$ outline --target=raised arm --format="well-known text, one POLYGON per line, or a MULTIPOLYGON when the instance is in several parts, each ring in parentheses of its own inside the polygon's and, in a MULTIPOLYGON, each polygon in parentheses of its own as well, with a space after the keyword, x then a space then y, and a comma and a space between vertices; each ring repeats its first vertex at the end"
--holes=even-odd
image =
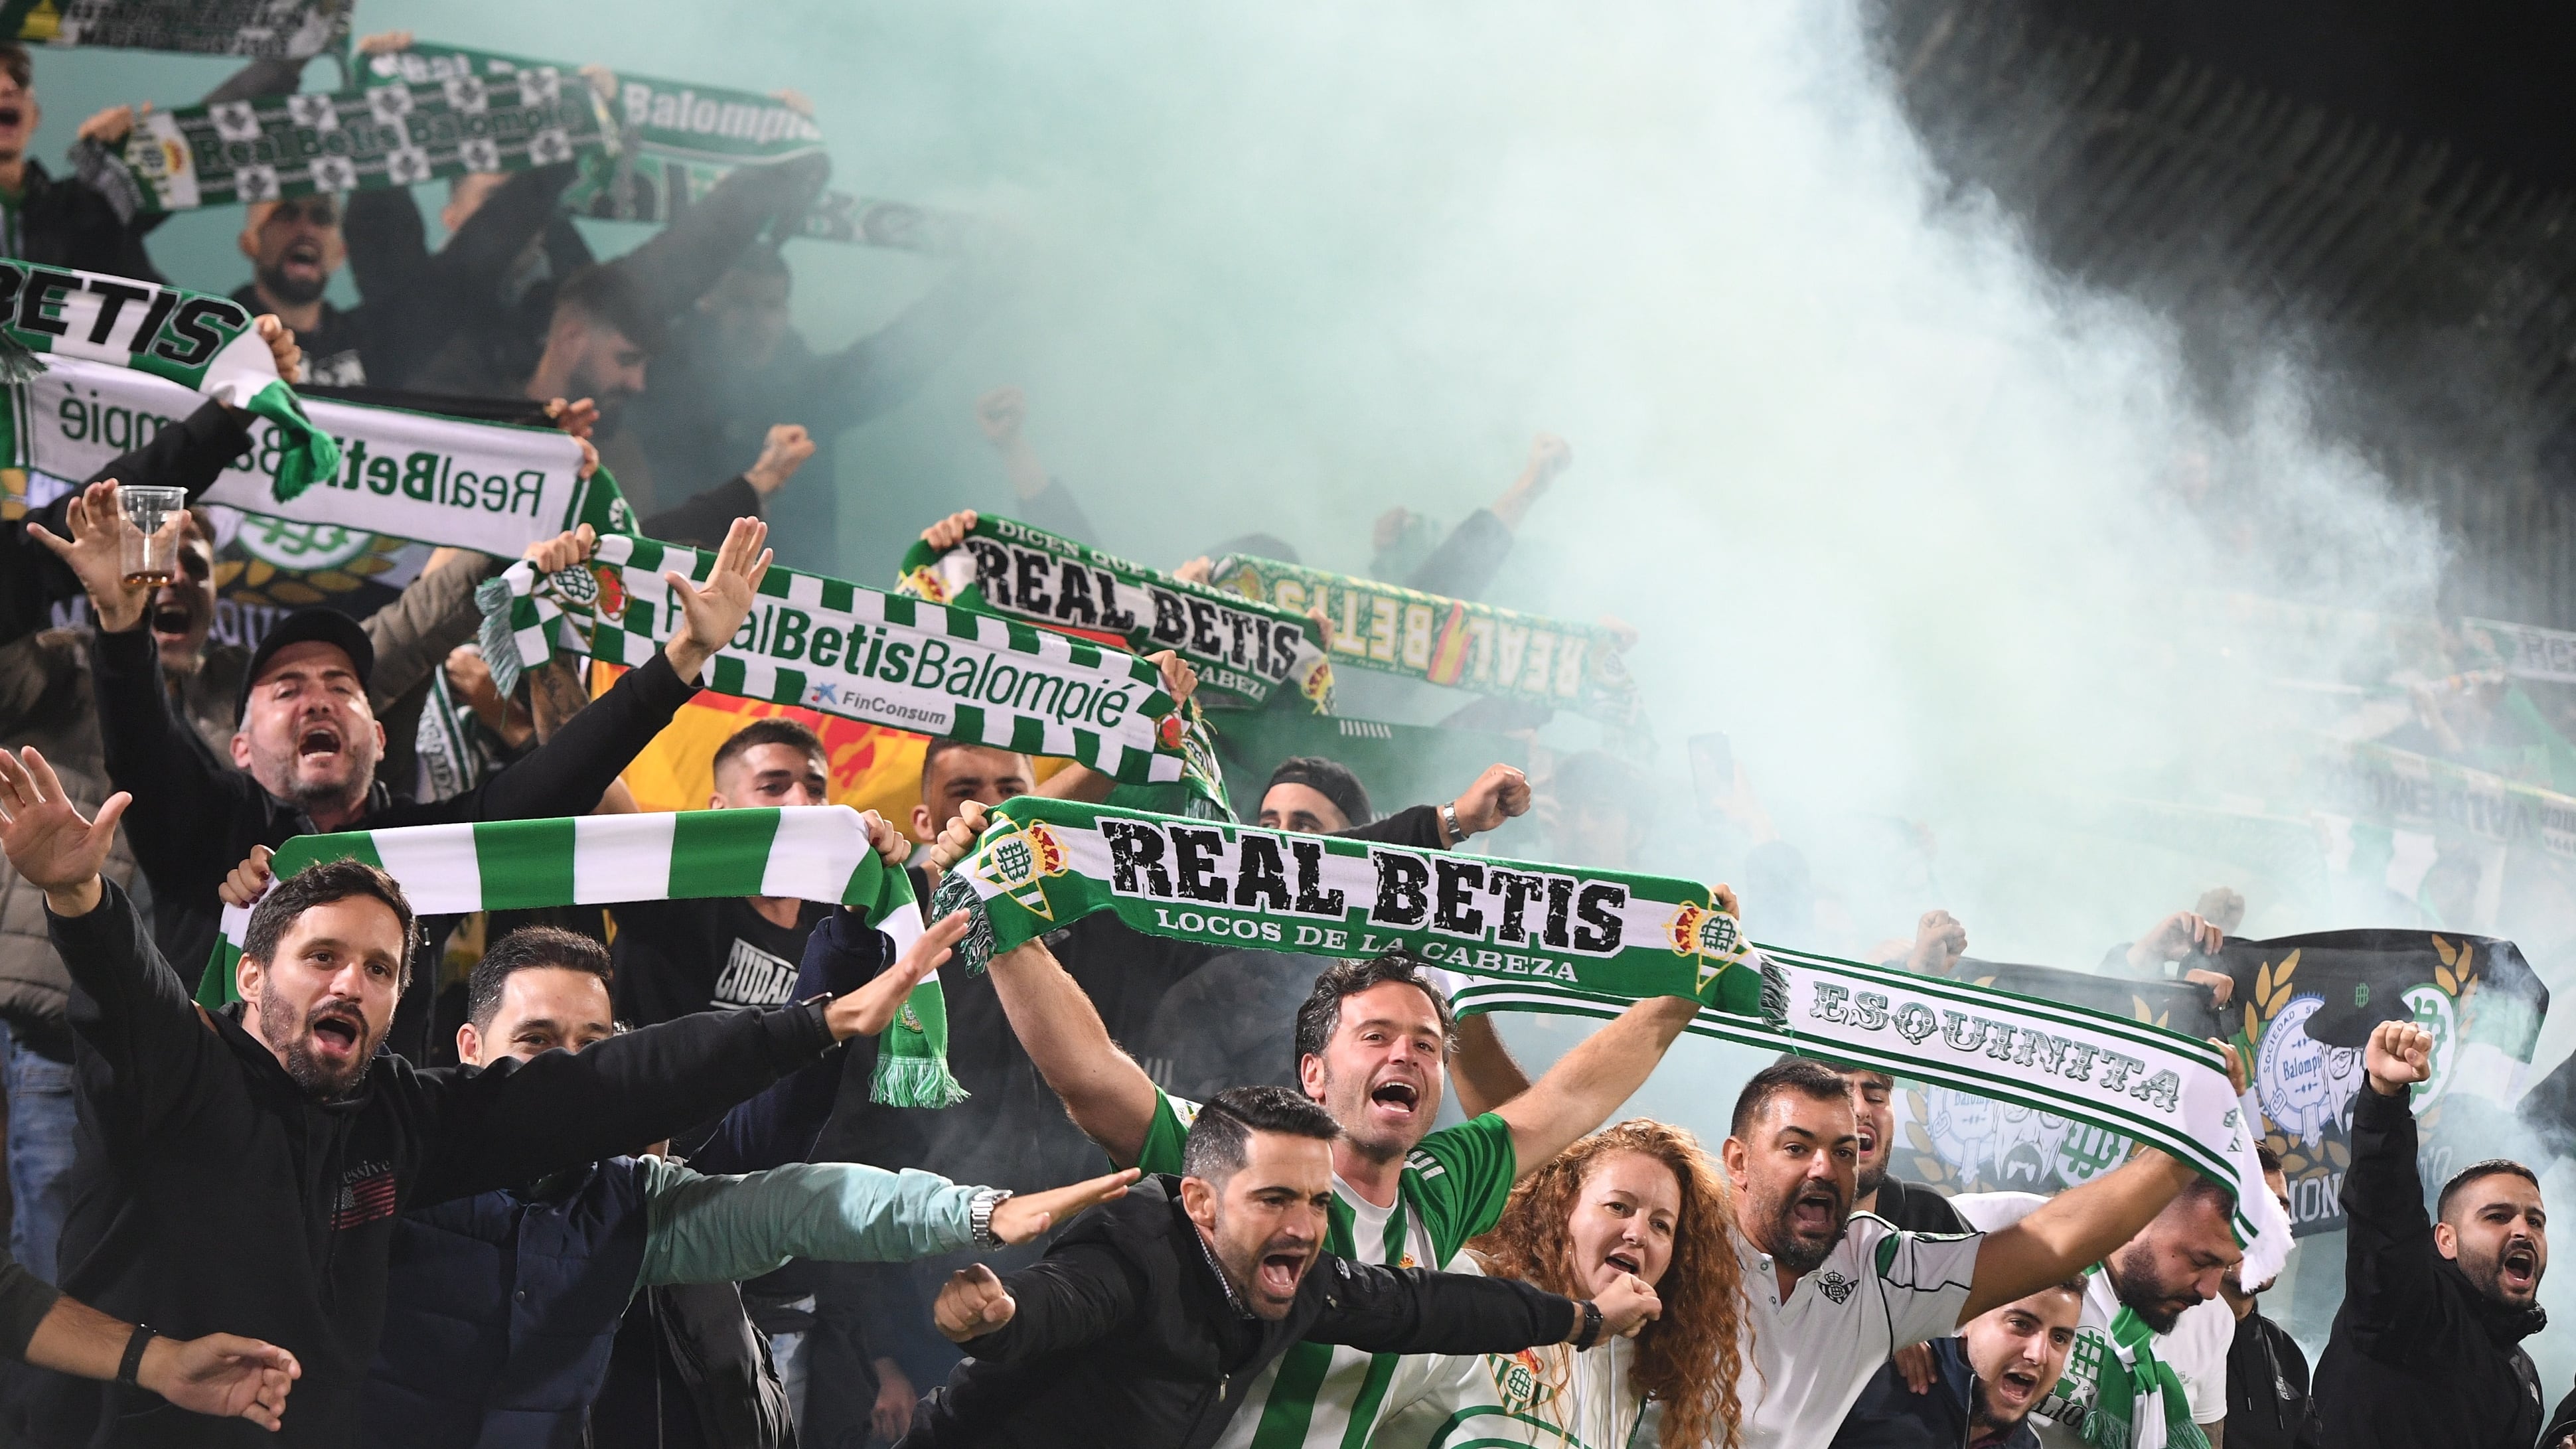
POLYGON ((665 317, 678 314, 711 289, 739 255, 766 227, 783 240, 810 207, 830 175, 829 158, 818 153, 769 163, 738 167, 630 255, 635 277, 650 305, 665 317))
MULTIPOLYGON (((974 1245, 969 1206, 982 1189, 916 1170, 897 1172, 851 1163, 795 1164, 740 1177, 707 1177, 679 1164, 647 1160, 648 1240, 640 1284, 735 1281, 764 1274, 795 1258, 851 1262, 906 1261, 964 1250, 974 1245)), ((1012 1196, 994 1207, 991 1226, 1002 1242, 1023 1243, 1080 1208, 1121 1194, 1134 1173, 1126 1171, 1054 1191, 1012 1196)))
POLYGON ((2128 1163, 2101 1178, 2058 1195, 2017 1222, 1984 1235, 1977 1252, 1971 1290, 1956 1322, 1964 1324, 1989 1310, 2076 1275, 2127 1243, 2196 1177, 2191 1168, 2155 1149, 2144 1149, 2128 1163))
MULTIPOLYGON (((1528 1176, 1582 1137, 1598 1129, 1642 1085, 1666 1051, 1696 1015, 1699 1003, 1692 998, 1657 997, 1637 1002, 1569 1051, 1529 1090, 1492 1109, 1510 1126, 1516 1158, 1515 1180, 1528 1176)), ((1487 1037, 1498 1054, 1502 1044, 1487 1029, 1487 1037)), ((1487 1067, 1479 1080, 1490 1080, 1499 1074, 1487 1067)))
POLYGON ((2429 1074, 2430 1032, 2409 1022, 2386 1022, 2375 1027, 2364 1051, 2365 1089, 2355 1097, 2351 1135, 2352 1158, 2339 1194, 2347 1216, 2344 1320, 2361 1352, 2385 1362, 2402 1359, 2408 1346, 2424 1341, 2438 1320, 2448 1315, 2448 1295, 2438 1290, 2436 1265, 2440 1259, 2418 1169, 2418 1132, 2409 1097, 2412 1085, 2429 1074))
POLYGON ((44 893, 51 941, 72 980, 69 1024, 96 1052, 116 1082, 114 1109, 145 1121, 191 1095, 197 1067, 213 1043, 177 976, 164 962, 130 899, 100 875, 129 797, 121 792, 105 801, 94 821, 80 817, 43 754, 29 746, 16 754, 0 749, 0 851, 23 879, 44 893))
POLYGON ((993 959, 989 971, 1008 1021, 1042 1077, 1063 1101, 1071 1120, 1122 1168, 1138 1165, 1155 1113, 1159 1093, 1146 1073, 1112 1040, 1093 1002, 1040 940, 1032 940, 993 959))
MULTIPOLYGON (((1329 1277, 1325 1292, 1327 1309, 1307 1331, 1307 1340, 1343 1344, 1374 1353, 1512 1353, 1532 1346, 1569 1342, 1582 1331, 1586 1318, 1577 1302, 1513 1279, 1358 1264, 1328 1256, 1311 1271, 1329 1277)), ((1641 1280, 1630 1274, 1595 1302, 1604 1320, 1596 1343, 1632 1334, 1661 1311, 1656 1295, 1641 1280)))

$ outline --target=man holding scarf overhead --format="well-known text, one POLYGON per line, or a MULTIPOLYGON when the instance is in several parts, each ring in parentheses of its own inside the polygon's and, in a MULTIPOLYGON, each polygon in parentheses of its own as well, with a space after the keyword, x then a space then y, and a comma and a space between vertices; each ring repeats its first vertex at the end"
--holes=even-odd
MULTIPOLYGON (((1640 1001, 1569 1053, 1525 1093, 1456 1127, 1433 1131, 1458 1038, 1449 1000, 1418 957, 1401 951, 1327 967, 1298 1016, 1293 1050, 1304 1094, 1324 1105, 1341 1128, 1331 1147, 1334 1199, 1327 1250, 1360 1262, 1396 1267, 1444 1268, 1474 1236, 1498 1222, 1513 1183, 1598 1127, 1632 1095, 1699 1009, 1692 997, 1657 996, 1640 1001)), ((1090 999, 1039 940, 995 957, 990 971, 1012 1027, 1072 1118, 1119 1165, 1175 1173, 1197 1104, 1168 1096, 1112 1041, 1090 999)), ((1369 1432, 1407 1360, 1309 1342, 1295 1346, 1243 1391, 1246 1400, 1219 1442, 1229 1448, 1356 1442, 1369 1432)), ((954 859, 985 821, 980 810, 963 813, 933 860, 954 859)), ((1731 912, 1733 895, 1720 887, 1718 897, 1731 912)))

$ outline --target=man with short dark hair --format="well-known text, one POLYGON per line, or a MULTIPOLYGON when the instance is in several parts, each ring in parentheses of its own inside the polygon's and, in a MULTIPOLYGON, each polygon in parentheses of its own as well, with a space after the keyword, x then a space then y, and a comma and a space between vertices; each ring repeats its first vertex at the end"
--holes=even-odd
MULTIPOLYGON (((576 1443, 587 1421, 602 1442, 629 1442, 624 1404, 599 1403, 615 1335, 633 1297, 655 1286, 730 1282, 769 1271, 793 1255, 841 1261, 892 1261, 1032 1238, 1050 1222, 1120 1188, 1115 1176, 1056 1193, 1020 1197, 920 1174, 800 1161, 828 1105, 841 1060, 835 1052, 734 1110, 708 1152, 689 1166, 660 1154, 610 1157, 522 1185, 410 1211, 398 1223, 391 1255, 386 1323, 367 1388, 368 1443, 428 1448, 576 1443), (818 1073, 828 1079, 801 1109, 784 1101, 818 1073)), ((529 1060, 549 1050, 583 1051, 612 1038, 609 953, 590 938, 544 926, 506 936, 474 968, 458 1055, 468 1067, 529 1060)), ((852 991, 858 1034, 873 1035, 891 1020, 913 986, 941 963, 963 921, 923 934, 895 967, 852 991)), ((817 995, 864 975, 875 959, 851 960, 820 932, 805 973, 817 995)), ((874 934, 863 917, 842 913, 851 934, 874 934)), ((889 828, 878 846, 898 848, 889 828)))
POLYGON ((355 386, 368 382, 363 358, 365 308, 344 312, 324 296, 331 277, 346 260, 339 197, 328 192, 252 203, 246 207, 237 247, 253 265, 253 279, 232 295, 253 313, 274 313, 298 334, 308 382, 328 386, 355 386))
POLYGON ((1929 1339, 1928 1381, 1918 1386, 1892 1361, 1867 1386, 1832 1441, 1831 1449, 2037 1449, 2041 1443, 2029 1418, 2061 1375, 2077 1336, 2087 1284, 2080 1276, 2049 1286, 1963 1324, 1958 1336, 1929 1339))
POLYGON ((1879 1070, 1822 1063, 1841 1074, 1850 1087, 1859 1135, 1854 1211, 1871 1213, 1904 1230, 1949 1234, 1969 1230, 1945 1196, 1930 1186, 1894 1178, 1889 1171, 1894 1142, 1894 1076, 1879 1070))
MULTIPOLYGON (((832 903, 752 896, 626 902, 609 908, 618 925, 611 949, 616 963, 616 998, 620 1019, 639 1026, 710 1008, 771 1007, 787 1003, 814 926, 834 909, 832 903)), ((809 727, 789 717, 756 719, 727 738, 714 754, 708 809, 822 806, 828 804, 829 758, 822 742, 809 727)), ((872 833, 893 831, 870 814, 872 833)))
MULTIPOLYGON (((98 874, 126 795, 112 797, 93 822, 73 811, 41 755, 0 760, 0 853, 45 893, 55 943, 74 979, 82 1140, 74 1214, 65 1236, 66 1288, 105 1310, 178 1333, 202 1332, 216 1318, 293 1351, 305 1369, 282 1443, 345 1446, 358 1431, 363 1370, 379 1339, 395 1216, 411 1208, 521 1183, 665 1136, 687 1122, 746 1098, 858 1032, 867 1001, 854 995, 768 1012, 709 1013, 628 1034, 577 1053, 549 1052, 480 1069, 423 1070, 380 1050, 407 967, 411 911, 389 876, 356 860, 317 865, 274 886, 252 911, 236 979, 241 1001, 217 1014, 198 1009, 151 944, 131 901, 98 874)), ((49 1390, 38 1405, 39 1443, 164 1445, 246 1442, 136 1416, 132 1397, 49 1390)))
POLYGON ((1747 1311, 1741 1324, 1745 1449, 1791 1449, 1830 1441, 1865 1385, 1896 1349, 1950 1334, 1956 1327, 2049 1284, 2065 1281, 2131 1238, 2200 1177, 2189 1168, 2152 1149, 2107 1175, 2047 1202, 2019 1221, 1979 1234, 1948 1236, 1906 1232, 1850 1207, 1856 1194, 1859 1130, 1844 1075, 1818 1062, 1790 1057, 1754 1075, 1737 1099, 1722 1162, 1732 1183, 1747 1311))
POLYGON ((2324 1444, 2360 1449, 2441 1444, 2468 1449, 2521 1449, 2539 1436, 2545 1413, 2533 1365, 2520 1343, 2546 1325, 2537 1297, 2547 1263, 2546 1214, 2536 1178, 2529 1167, 2503 1158, 2472 1164, 2444 1185, 2431 1220, 2425 1215, 2411 1090, 2431 1077, 2432 1034, 2409 1018, 2377 1024, 2364 1049, 2366 1088, 2354 1098, 2350 1162, 2340 1195, 2347 1217, 2345 1294, 2316 1370, 2313 1395, 2324 1444))
POLYGON ((1331 1146, 1342 1132, 1335 1115, 1281 1087, 1230 1089, 1205 1104, 1178 1151, 1179 1176, 1164 1174, 1074 1225, 1038 1264, 1002 1280, 981 1265, 955 1274, 934 1307, 940 1331, 974 1355, 929 1399, 904 1443, 912 1449, 975 1445, 1151 1445, 1198 1449, 1220 1442, 1253 1396, 1239 1389, 1300 1345, 1347 1345, 1364 1355, 1501 1352, 1566 1341, 1581 1350, 1634 1331, 1660 1310, 1651 1288, 1629 1274, 1598 1300, 1578 1304, 1516 1281, 1356 1263, 1328 1246, 1336 1195, 1331 1146))

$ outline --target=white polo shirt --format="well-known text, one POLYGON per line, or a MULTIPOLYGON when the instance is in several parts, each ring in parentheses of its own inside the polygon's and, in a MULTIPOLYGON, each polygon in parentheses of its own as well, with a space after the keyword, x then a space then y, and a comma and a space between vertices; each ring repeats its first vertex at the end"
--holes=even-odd
POLYGON ((1742 1438, 1744 1449, 1815 1449, 1830 1442, 1866 1385, 1898 1347, 1952 1334, 1970 1294, 1981 1234, 1936 1235, 1905 1232, 1873 1214, 1855 1213, 1826 1262, 1797 1281, 1783 1302, 1772 1260, 1736 1234, 1745 1298, 1740 1396, 1749 1413, 1742 1438))

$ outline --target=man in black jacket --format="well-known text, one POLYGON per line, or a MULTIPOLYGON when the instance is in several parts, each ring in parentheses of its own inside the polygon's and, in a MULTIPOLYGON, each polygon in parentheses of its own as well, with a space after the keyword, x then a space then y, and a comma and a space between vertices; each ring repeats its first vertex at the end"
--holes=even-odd
POLYGON ((906 1447, 1092 1444, 1187 1449, 1214 1444, 1244 1397, 1238 1389, 1297 1341, 1341 1343, 1380 1353, 1502 1353, 1567 1341, 1582 1349, 1633 1332, 1660 1311, 1652 1289, 1630 1274, 1599 1300, 1575 1303, 1518 1281, 1360 1265, 1323 1251, 1333 1194, 1330 1145, 1342 1129, 1330 1112, 1280 1086, 1229 1089, 1204 1105, 1187 1138, 1183 1176, 1149 1179, 1124 1199, 1078 1221, 1040 1263, 1002 1280, 981 1265, 955 1274, 934 1307, 940 1331, 975 1355, 924 1402, 906 1447))
POLYGON ((162 282, 131 225, 134 199, 129 182, 116 201, 94 184, 89 170, 72 179, 57 180, 27 154, 42 117, 33 88, 31 59, 23 44, 0 41, 0 254, 46 265, 70 267, 155 282, 162 282))
POLYGON ((144 593, 122 582, 115 519, 84 525, 76 514, 69 560, 100 616, 91 659, 110 782, 135 796, 128 838, 155 898, 155 936, 165 958, 190 977, 211 953, 220 916, 219 886, 256 845, 276 848, 294 835, 439 823, 576 816, 590 812, 617 776, 694 692, 702 665, 738 630, 768 564, 764 524, 737 519, 705 586, 672 583, 686 622, 659 653, 570 720, 538 751, 467 792, 433 803, 397 800, 374 779, 386 738, 366 695, 373 650, 356 624, 325 608, 299 609, 266 634, 250 663, 230 763, 219 762, 170 707, 153 641, 141 627, 144 593))
POLYGON ((2351 1163, 2340 1194, 2348 1218, 2346 1292, 2315 1376, 2314 1393, 2323 1443, 2351 1449, 2441 1444, 2466 1449, 2525 1449, 2539 1436, 2544 1412, 2533 1364, 2519 1344, 2546 1324, 2536 1298, 2547 1260, 2545 1216, 2536 1176, 2524 1165, 2500 1159, 2473 1164, 2446 1183, 2437 1202, 2438 1221, 2427 1219, 2417 1167, 2418 1138, 2407 1093, 2430 1076, 2431 1033, 2408 1020, 2381 1023, 2372 1031, 2363 1060, 2368 1087, 2354 1101, 2351 1163))
MULTIPOLYGON (((2272 1284, 2243 1285, 2240 1264, 2221 1277, 2220 1294, 2238 1321, 2226 1361, 2227 1412, 2224 1440, 2235 1449, 2317 1449, 2309 1362, 2293 1335, 2261 1312, 2258 1295, 2272 1284)), ((2270 1147, 2258 1144, 2257 1151, 2266 1185, 2288 1216, 2290 1205, 2283 1161, 2270 1147)))
MULTIPOLYGON (((608 1040, 578 1054, 553 1052, 484 1069, 419 1070, 381 1047, 405 973, 411 911, 392 879, 360 861, 319 865, 275 886, 251 913, 237 979, 244 1000, 219 1015, 199 1010, 152 946, 130 901, 99 873, 126 796, 111 797, 93 823, 71 808, 40 753, 0 758, 0 851, 46 895, 53 938, 73 978, 81 1139, 74 1215, 64 1238, 65 1288, 105 1311, 184 1337, 223 1324, 288 1348, 304 1368, 280 1443, 342 1446, 355 1439, 363 1379, 383 1321, 388 1255, 400 1212, 537 1178, 579 1163, 640 1147, 749 1096, 858 1031, 865 1003, 853 995, 765 1012, 707 1013, 608 1040)), ((50 1385, 36 1408, 39 1445, 193 1445, 260 1442, 236 1426, 183 1421, 130 1391, 50 1385)))

